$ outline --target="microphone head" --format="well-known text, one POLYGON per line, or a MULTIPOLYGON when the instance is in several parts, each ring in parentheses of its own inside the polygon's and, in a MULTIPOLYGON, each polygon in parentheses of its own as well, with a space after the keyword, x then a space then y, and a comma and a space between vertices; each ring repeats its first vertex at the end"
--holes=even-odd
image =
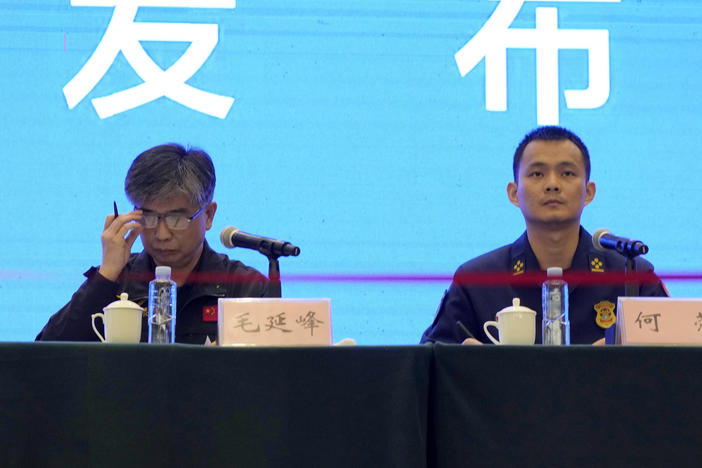
POLYGON ((235 233, 239 231, 239 229, 233 226, 228 226, 221 231, 220 236, 220 240, 225 247, 230 248, 236 248, 232 241, 232 237, 235 233))
POLYGON ((599 251, 604 252, 606 249, 601 245, 600 240, 603 235, 608 234, 612 231, 609 230, 604 228, 599 228, 601 229, 596 230, 592 237, 592 240, 594 248, 599 251))

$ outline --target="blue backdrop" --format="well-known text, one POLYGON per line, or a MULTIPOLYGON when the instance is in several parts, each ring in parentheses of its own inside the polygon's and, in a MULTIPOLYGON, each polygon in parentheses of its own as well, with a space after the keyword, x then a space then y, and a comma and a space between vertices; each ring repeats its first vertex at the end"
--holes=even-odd
MULTIPOLYGON (((583 223, 591 232, 600 227, 644 240, 652 248, 647 257, 661 273, 700 270, 699 168, 702 47, 702 8, 696 0, 538 1, 355 0, 350 2, 266 0, 194 1, 180 0, 119 1, 93 0, 12 1, 0 3, 0 101, 4 148, 0 182, 4 219, 0 242, 0 340, 30 340, 83 281, 82 272, 100 262, 100 232, 115 199, 122 212, 130 208, 123 191, 124 174, 135 156, 148 147, 170 141, 202 147, 212 155, 219 177, 214 199, 220 204, 208 241, 222 252, 217 234, 226 226, 291 241, 302 248, 301 257, 281 259, 282 274, 450 274, 464 260, 514 240, 523 232, 523 217, 505 196, 514 148, 525 132, 542 123, 557 123, 573 129, 589 145, 597 196, 584 212, 583 223), (477 62, 463 77, 454 55, 476 37, 468 47, 477 62), (77 83, 71 104, 63 88, 80 73, 92 74, 96 84, 77 83), (485 109, 490 93, 506 93, 505 110, 485 109), (589 89, 581 103, 567 99, 567 91, 589 89), (145 83, 141 88, 105 101, 92 101, 145 83), (97 110, 101 102, 116 114, 102 119, 97 110)), ((283 292, 286 297, 331 297, 335 339, 351 336, 361 344, 415 343, 432 318, 447 282, 284 282, 283 292)), ((265 272, 268 263, 259 253, 236 250, 226 253, 265 272)), ((667 282, 673 296, 702 296, 699 283, 667 282)))

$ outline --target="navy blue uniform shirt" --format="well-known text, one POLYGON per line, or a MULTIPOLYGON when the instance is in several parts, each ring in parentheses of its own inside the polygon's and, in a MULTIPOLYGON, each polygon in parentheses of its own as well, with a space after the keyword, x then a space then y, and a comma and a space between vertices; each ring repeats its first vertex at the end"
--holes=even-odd
MULTIPOLYGON (((463 284, 456 279, 462 274, 513 272, 514 276, 526 272, 540 272, 540 265, 529 243, 526 232, 512 244, 507 245, 473 259, 460 266, 449 289, 444 295, 433 323, 423 334, 421 342, 461 343, 467 336, 455 323, 460 320, 478 340, 484 343, 491 343, 483 331, 484 322, 494 320, 497 312, 512 305, 512 298, 519 298, 522 305, 536 311, 536 343, 541 343, 541 330, 542 312, 540 287, 507 284, 494 286, 463 284)), ((604 337, 604 329, 596 321, 598 314, 616 313, 617 297, 625 295, 625 284, 608 284, 604 285, 569 285, 569 309, 571 344, 590 344, 604 337)), ((593 247, 591 235, 581 226, 578 243, 569 271, 624 272, 626 258, 613 251, 599 252, 593 247)), ((643 284, 639 286, 639 296, 668 296, 667 292, 660 281, 653 284, 643 284)), ((653 266, 647 260, 636 258, 636 272, 653 271, 653 266)))

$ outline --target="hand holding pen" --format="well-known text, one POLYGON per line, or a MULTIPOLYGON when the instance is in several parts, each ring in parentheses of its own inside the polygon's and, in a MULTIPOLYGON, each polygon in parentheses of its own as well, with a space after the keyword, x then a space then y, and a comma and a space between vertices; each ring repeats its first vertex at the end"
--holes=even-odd
POLYGON ((102 261, 98 271, 104 277, 112 281, 116 281, 127 262, 131 253, 131 248, 136 239, 142 231, 144 227, 139 222, 142 216, 142 210, 137 210, 127 213, 119 214, 115 201, 113 205, 114 214, 107 215, 101 237, 102 247, 102 261))
POLYGON ((456 323, 458 327, 466 337, 462 342, 462 344, 483 344, 479 341, 475 337, 468 329, 459 319, 456 323))

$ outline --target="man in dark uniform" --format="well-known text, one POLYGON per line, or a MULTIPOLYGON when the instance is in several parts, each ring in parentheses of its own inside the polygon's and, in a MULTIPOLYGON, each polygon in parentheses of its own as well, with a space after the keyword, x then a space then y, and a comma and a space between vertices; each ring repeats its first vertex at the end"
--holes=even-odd
MULTIPOLYGON (((175 341, 198 344, 216 340, 217 320, 217 302, 220 297, 264 297, 268 295, 268 280, 257 271, 212 250, 205 239, 205 232, 211 228, 217 205, 213 200, 216 178, 213 164, 206 152, 196 149, 186 149, 176 144, 165 144, 146 150, 133 161, 125 181, 125 193, 136 209, 128 213, 107 215, 102 236, 102 263, 84 273, 87 279, 73 296, 70 302, 54 315, 39 334, 36 340, 97 341, 91 326, 91 315, 119 298, 120 292, 127 292, 130 300, 145 308, 148 295, 148 282, 154 278, 155 266, 171 266, 171 277, 177 284, 177 302, 175 341), (131 247, 139 235, 145 248, 141 253, 131 254, 131 247)), ((145 311, 142 326, 142 341, 147 341, 148 331, 145 311)))
MULTIPOLYGON (((538 128, 526 135, 515 151, 513 163, 514 181, 508 183, 507 194, 510 201, 522 211, 527 231, 513 243, 473 259, 460 266, 449 289, 444 295, 433 323, 423 334, 421 342, 473 343, 489 341, 483 330, 484 322, 495 319, 496 312, 512 305, 512 299, 518 297, 522 305, 537 312, 536 343, 541 343, 541 288, 537 285, 525 285, 519 282, 520 277, 545 270, 549 267, 560 267, 566 272, 624 272, 625 258, 613 251, 599 252, 593 246, 591 235, 579 224, 583 207, 593 200, 596 190, 594 182, 590 181, 590 160, 587 148, 575 134, 561 127, 549 126, 538 128), (482 274, 495 274, 495 278, 508 279, 503 285, 479 285, 470 279, 482 274), (476 339, 471 338, 456 324, 459 320, 476 339)), ((615 323, 617 297, 625 295, 625 284, 612 284, 604 281, 600 284, 569 285, 569 311, 571 343, 583 345, 602 341, 605 331, 615 323)), ((667 292, 660 281, 639 285, 639 296, 666 296, 667 292)), ((636 263, 637 272, 651 272, 654 266, 638 257, 636 263)))

